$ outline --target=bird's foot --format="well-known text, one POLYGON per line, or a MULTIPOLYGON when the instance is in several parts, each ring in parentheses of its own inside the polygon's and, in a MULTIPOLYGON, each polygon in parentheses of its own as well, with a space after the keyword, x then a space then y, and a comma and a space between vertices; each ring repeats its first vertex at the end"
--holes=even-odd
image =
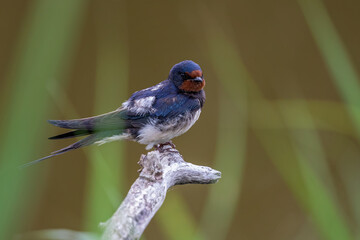
POLYGON ((177 147, 175 145, 172 141, 168 141, 170 142, 164 143, 169 145, 174 149, 177 147))
POLYGON ((138 162, 139 166, 140 164, 140 170, 139 168, 137 172, 140 173, 141 173, 144 168, 144 163, 145 155, 142 154, 139 161, 138 162))
POLYGON ((155 145, 155 146, 153 147, 161 153, 165 152, 166 151, 174 152, 176 151, 177 153, 176 146, 170 141, 165 143, 155 145))

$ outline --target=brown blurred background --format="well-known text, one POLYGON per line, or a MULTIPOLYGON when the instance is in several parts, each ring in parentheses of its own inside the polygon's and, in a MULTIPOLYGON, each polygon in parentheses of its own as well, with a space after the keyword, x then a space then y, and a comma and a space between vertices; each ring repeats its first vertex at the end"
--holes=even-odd
POLYGON ((107 220, 117 207, 136 178, 139 158, 145 151, 144 146, 131 142, 115 142, 99 147, 94 146, 71 152, 20 171, 14 169, 21 164, 39 158, 72 142, 68 140, 53 142, 45 138, 63 131, 47 124, 46 119, 65 119, 85 117, 114 110, 135 91, 151 86, 165 79, 172 65, 186 59, 194 60, 202 67, 206 81, 207 100, 200 119, 190 131, 173 141, 186 161, 216 168, 222 172, 222 179, 216 185, 190 185, 175 187, 169 192, 164 204, 144 233, 144 239, 214 239, 271 240, 360 239, 359 145, 360 133, 360 85, 358 76, 360 64, 360 1, 350 0, 248 1, 126 1, 116 0, 96 1, 74 0, 55 1, 47 0, 5 1, 1 1, 0 14, 0 117, 0 169, 0 239, 8 239, 16 233, 58 228, 97 232, 99 223, 107 220))

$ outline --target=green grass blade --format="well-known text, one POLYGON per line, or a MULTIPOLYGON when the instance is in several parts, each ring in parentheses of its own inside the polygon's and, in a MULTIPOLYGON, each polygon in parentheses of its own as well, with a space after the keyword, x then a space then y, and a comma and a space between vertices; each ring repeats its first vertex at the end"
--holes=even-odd
POLYGON ((11 85, 11 95, 5 113, 6 119, 3 120, 1 129, 2 135, 0 153, 1 164, 0 183, 0 204, 1 208, 0 223, 0 239, 11 239, 11 233, 21 226, 21 219, 16 218, 24 209, 25 200, 24 196, 31 196, 29 191, 30 183, 27 179, 26 170, 19 172, 17 168, 20 164, 35 158, 34 150, 37 146, 38 137, 42 135, 41 125, 43 125, 48 105, 46 85, 49 81, 60 76, 65 71, 72 52, 72 48, 81 19, 85 1, 68 0, 64 1, 57 1, 37 0, 31 6, 20 36, 16 57, 8 80, 11 85))
MULTIPOLYGON (((308 99, 305 101, 301 99, 295 100, 277 100, 271 102, 281 109, 283 115, 291 115, 295 113, 296 117, 286 117, 286 125, 284 125, 280 122, 277 121, 259 122, 253 124, 260 128, 265 127, 283 129, 287 127, 292 129, 307 130, 321 130, 335 133, 347 136, 348 137, 354 137, 358 136, 351 125, 351 120, 347 113, 347 106, 342 103, 332 101, 316 100, 308 99), (309 115, 311 115, 311 119, 299 114, 297 109, 302 108, 305 103, 309 115)), ((259 110, 259 113, 266 111, 267 103, 257 103, 254 107, 259 110)), ((256 119, 260 119, 256 112, 253 110, 251 118, 256 119)), ((360 109, 355 110, 360 113, 360 109)))
MULTIPOLYGON (((298 159, 298 167, 301 178, 304 182, 304 189, 299 185, 295 191, 302 200, 303 204, 307 207, 315 222, 322 233, 328 239, 352 239, 350 234, 346 226, 346 221, 336 209, 340 207, 336 198, 333 180, 331 176, 329 167, 326 162, 323 148, 316 131, 301 131, 289 128, 290 138, 291 140, 290 145, 294 150, 295 159, 298 159), (334 228, 330 230, 329 226, 333 225, 336 224, 334 228)), ((302 106, 298 106, 298 108, 285 112, 281 111, 286 125, 295 118, 300 118, 313 125, 313 120, 307 109, 305 101, 302 106)))
POLYGON ((341 157, 347 160, 347 164, 339 163, 338 167, 342 180, 344 183, 345 190, 349 198, 350 209, 354 215, 356 225, 355 226, 355 233, 356 239, 360 240, 360 193, 358 184, 360 181, 359 168, 360 170, 360 160, 359 162, 360 154, 359 149, 357 145, 350 141, 347 144, 347 150, 341 157))
POLYGON ((348 105, 348 110, 353 119, 353 123, 357 131, 358 137, 360 139, 360 112, 355 110, 360 106, 360 80, 352 63, 349 55, 327 12, 325 7, 321 0, 298 0, 298 2, 309 26, 312 34, 326 64, 332 76, 332 80, 338 88, 344 100, 348 105))
POLYGON ((292 144, 298 157, 306 160, 308 165, 315 171, 317 176, 320 178, 322 183, 326 184, 327 188, 331 191, 332 197, 335 197, 335 192, 333 180, 331 176, 330 171, 325 155, 325 151, 323 147, 319 136, 314 125, 314 120, 308 108, 306 101, 299 102, 297 108, 284 108, 280 105, 278 106, 281 114, 284 120, 284 125, 288 127, 289 134, 292 141, 292 144), (295 129, 291 128, 291 123, 296 121, 306 122, 311 130, 303 130, 295 129))
POLYGON ((184 200, 180 194, 176 191, 168 192, 166 199, 163 205, 158 212, 156 216, 156 220, 160 223, 163 228, 167 238, 166 239, 178 240, 189 239, 195 240, 198 239, 195 235, 196 235, 196 223, 184 200), (175 217, 176 221, 171 220, 175 217))
MULTIPOLYGON (((353 64, 344 44, 331 19, 324 4, 321 0, 316 0, 312 1, 306 0, 297 0, 316 43, 328 68, 333 80, 346 104, 348 112, 352 119, 352 124, 356 130, 357 138, 360 139, 360 112, 358 111, 360 104, 360 79, 353 64)), ((356 191, 350 191, 349 194, 350 201, 358 198, 356 191)), ((354 211, 358 220, 360 217, 358 211, 354 211)), ((347 186, 348 190, 351 186, 347 186)), ((348 182, 345 178, 344 181, 348 182)))
POLYGON ((214 168, 222 171, 222 179, 215 185, 210 188, 210 193, 206 202, 201 222, 201 233, 205 236, 204 239, 226 239, 230 226, 235 216, 235 212, 241 191, 242 180, 246 151, 246 124, 236 108, 232 103, 232 99, 226 98, 223 92, 220 101, 221 110, 219 112, 219 125, 214 168), (227 116, 229 112, 232 112, 231 117, 227 116))
MULTIPOLYGON (((264 127, 275 124, 280 126, 284 124, 283 118, 274 105, 265 99, 253 80, 249 75, 246 77, 249 100, 249 113, 253 117, 250 122, 255 131, 255 133, 264 148, 286 182, 296 198, 309 215, 318 231, 325 239, 335 240, 336 239, 352 239, 349 229, 340 209, 326 185, 321 182, 320 178, 309 165, 308 161, 298 156, 293 144, 289 139, 287 132, 280 132, 277 130, 269 132, 269 128, 265 131, 264 127), (257 108, 258 104, 263 105, 262 109, 257 108)), ((230 49, 227 51, 218 51, 215 57, 220 61, 232 64, 239 61, 240 57, 233 58, 234 52, 236 56, 237 51, 232 42, 227 38, 223 36, 222 41, 218 41, 217 45, 225 46, 230 49)), ((211 29, 215 38, 219 38, 224 35, 221 31, 216 32, 213 24, 211 29)), ((223 177, 228 173, 223 171, 223 177)), ((242 69, 242 66, 231 66, 236 67, 242 69)), ((232 78, 223 78, 227 80, 232 78)), ((230 85, 234 88, 234 85, 230 85)))
MULTIPOLYGON (((114 110, 119 107, 122 102, 126 100, 128 75, 128 55, 126 39, 125 11, 119 12, 119 8, 110 5, 98 4, 97 9, 98 20, 96 24, 98 49, 97 47, 97 60, 95 96, 95 114, 99 114, 114 110), (116 26, 112 23, 120 23, 120 26, 116 26)), ((124 184, 125 179, 124 174, 124 142, 118 142, 91 149, 89 171, 87 184, 86 209, 85 225, 87 230, 95 231, 99 230, 98 225, 100 221, 105 221, 111 217, 121 202, 121 195, 125 195, 124 184)), ((123 5, 124 3, 118 2, 123 5)))
POLYGON ((205 239, 225 239, 229 230, 239 198, 241 190, 244 163, 245 161, 247 140, 247 102, 246 83, 248 75, 241 61, 236 54, 225 42, 224 35, 212 29, 208 31, 207 39, 209 40, 208 51, 217 76, 224 90, 220 93, 218 133, 215 161, 215 168, 222 172, 222 179, 215 185, 210 188, 210 194, 205 205, 201 223, 202 234, 205 235, 205 239), (229 59, 232 61, 225 61, 225 56, 229 59), (231 117, 228 116, 231 112, 231 117))

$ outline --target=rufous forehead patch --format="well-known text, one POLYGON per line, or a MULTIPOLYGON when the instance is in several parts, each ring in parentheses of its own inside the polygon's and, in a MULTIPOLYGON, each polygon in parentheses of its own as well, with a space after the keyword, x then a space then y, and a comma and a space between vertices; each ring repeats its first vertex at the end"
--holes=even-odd
POLYGON ((202 75, 203 75, 201 70, 193 70, 193 71, 189 73, 190 72, 186 72, 186 74, 188 74, 191 78, 202 77, 202 75))

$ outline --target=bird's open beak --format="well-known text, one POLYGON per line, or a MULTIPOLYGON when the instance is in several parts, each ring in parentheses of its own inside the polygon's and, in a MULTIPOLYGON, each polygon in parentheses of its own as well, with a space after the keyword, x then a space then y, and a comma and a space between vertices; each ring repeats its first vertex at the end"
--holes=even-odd
POLYGON ((193 81, 197 82, 201 82, 204 80, 200 77, 195 77, 197 78, 192 79, 193 81))

